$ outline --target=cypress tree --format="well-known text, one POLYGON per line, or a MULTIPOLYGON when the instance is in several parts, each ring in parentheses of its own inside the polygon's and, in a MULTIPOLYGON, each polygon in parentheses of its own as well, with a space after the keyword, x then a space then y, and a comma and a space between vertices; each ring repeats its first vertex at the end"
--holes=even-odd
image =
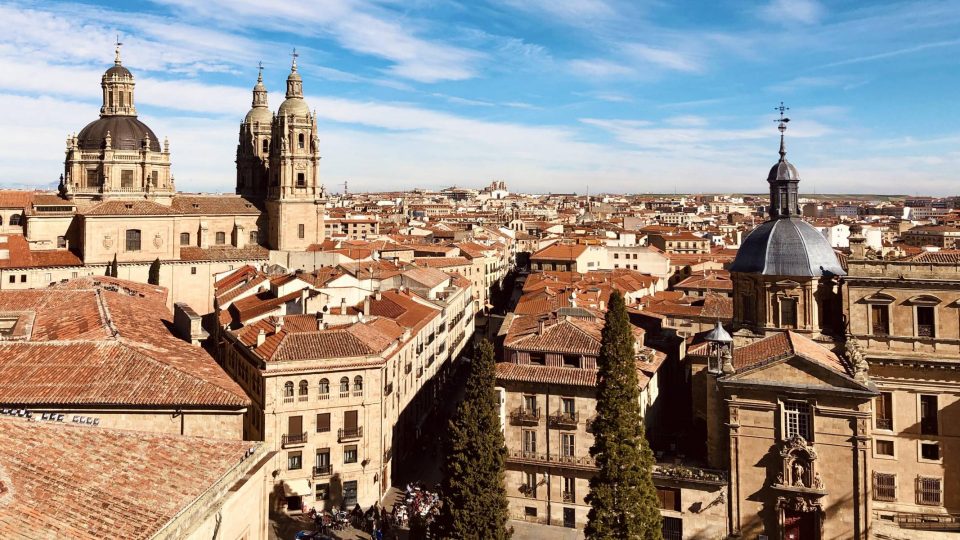
POLYGON ((500 423, 498 398, 495 389, 495 360, 493 346, 485 339, 479 347, 479 355, 472 361, 463 399, 449 423, 446 441, 446 456, 443 466, 442 496, 443 503, 439 529, 441 537, 462 540, 508 540, 513 532, 507 528, 508 506, 504 484, 504 461, 506 453, 505 443, 500 423))
POLYGON ((112 263, 108 267, 108 276, 114 278, 118 277, 118 266, 117 257, 115 253, 112 263))
POLYGON ((646 438, 639 402, 639 388, 634 348, 635 343, 624 300, 620 292, 613 292, 610 297, 598 360, 598 381, 596 415, 593 425, 595 441, 589 452, 595 458, 599 470, 590 482, 590 492, 586 498, 591 506, 585 531, 587 538, 593 540, 635 539, 650 540, 662 540, 661 518, 658 500, 651 474, 654 459, 646 438))
POLYGON ((161 266, 160 259, 156 258, 151 264, 148 275, 148 283, 154 285, 159 285, 160 279, 160 270, 161 266))

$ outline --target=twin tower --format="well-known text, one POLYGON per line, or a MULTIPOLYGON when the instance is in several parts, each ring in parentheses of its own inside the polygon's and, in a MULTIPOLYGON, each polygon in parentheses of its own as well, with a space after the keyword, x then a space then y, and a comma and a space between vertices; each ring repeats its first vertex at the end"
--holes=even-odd
POLYGON ((316 114, 311 112, 303 96, 302 79, 297 70, 295 52, 290 73, 287 78, 285 99, 274 114, 270 110, 261 70, 253 90, 252 107, 241 124, 237 152, 237 193, 252 200, 262 201, 269 217, 268 244, 278 250, 302 250, 323 239, 325 192, 319 178, 319 152, 316 114))

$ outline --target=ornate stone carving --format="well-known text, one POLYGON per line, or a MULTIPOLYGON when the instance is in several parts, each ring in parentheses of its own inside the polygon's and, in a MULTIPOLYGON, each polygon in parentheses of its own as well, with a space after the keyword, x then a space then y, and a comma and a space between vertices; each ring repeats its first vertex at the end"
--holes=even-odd
POLYGON ((823 489, 823 483, 816 468, 817 453, 813 445, 808 443, 802 436, 796 434, 784 442, 780 453, 782 460, 782 467, 775 480, 774 486, 802 488, 823 489))
POLYGON ((848 336, 845 346, 845 354, 854 372, 854 378, 859 382, 866 383, 869 379, 869 365, 866 360, 858 341, 850 336, 848 336))
POLYGON ((112 248, 114 242, 112 236, 108 234, 109 235, 105 235, 103 239, 102 244, 105 249, 109 249, 112 248))
POLYGON ((155 248, 160 248, 163 244, 163 240, 162 235, 158 233, 154 236, 153 240, 153 244, 155 248))
POLYGON ((820 490, 826 490, 825 486, 821 476, 819 472, 815 472, 812 488, 820 490))
POLYGON ((791 497, 777 497, 777 508, 781 510, 790 510, 794 512, 822 512, 822 504, 820 500, 804 496, 799 495, 791 497))

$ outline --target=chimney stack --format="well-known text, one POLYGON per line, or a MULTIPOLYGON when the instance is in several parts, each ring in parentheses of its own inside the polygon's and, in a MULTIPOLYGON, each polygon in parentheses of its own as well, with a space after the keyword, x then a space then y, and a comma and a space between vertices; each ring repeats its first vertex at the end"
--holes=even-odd
POLYGON ((346 305, 346 301, 345 297, 341 298, 340 305, 340 314, 342 315, 346 315, 346 310, 347 312, 346 305))
POLYGON ((281 317, 277 317, 275 318, 274 327, 274 334, 276 334, 280 332, 282 328, 283 322, 282 318, 281 317))
POLYGON ((266 335, 265 331, 261 328, 258 333, 256 343, 256 347, 258 347, 262 346, 265 341, 266 335))
POLYGON ((365 316, 369 316, 370 312, 370 296, 366 296, 364 300, 363 311, 363 315, 365 316))
POLYGON ((375 290, 375 299, 378 301, 382 300, 381 299, 381 292, 380 288, 377 288, 376 292, 375 290))
POLYGON ((546 323, 545 319, 541 319, 539 322, 538 333, 538 335, 542 335, 545 331, 546 323))

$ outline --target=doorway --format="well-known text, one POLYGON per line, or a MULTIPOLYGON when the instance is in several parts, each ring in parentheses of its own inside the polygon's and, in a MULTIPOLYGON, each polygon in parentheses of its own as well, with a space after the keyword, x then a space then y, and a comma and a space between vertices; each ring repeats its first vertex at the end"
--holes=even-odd
POLYGON ((569 528, 576 528, 575 510, 574 508, 563 508, 563 526, 569 528))
POLYGON ((816 514, 812 512, 800 512, 786 511, 784 515, 784 540, 819 540, 819 532, 817 529, 816 514))

